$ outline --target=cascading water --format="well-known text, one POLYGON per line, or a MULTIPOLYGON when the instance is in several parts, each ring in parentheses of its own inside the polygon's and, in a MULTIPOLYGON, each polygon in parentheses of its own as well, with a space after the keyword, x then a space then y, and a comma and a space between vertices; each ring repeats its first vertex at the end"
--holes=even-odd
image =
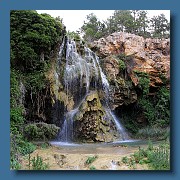
MULTIPOLYGON (((74 108, 69 110, 67 107, 64 118, 64 122, 61 128, 59 135, 58 140, 62 142, 73 142, 74 136, 74 128, 73 130, 74 122, 74 118, 78 111, 80 106, 91 91, 99 90, 97 89, 101 88, 104 93, 104 101, 103 105, 105 110, 106 116, 113 121, 120 136, 122 140, 128 139, 128 136, 124 129, 117 118, 111 110, 109 105, 110 95, 109 90, 110 86, 107 79, 105 74, 104 74, 100 65, 98 56, 88 48, 85 47, 84 50, 85 54, 83 56, 78 53, 77 50, 75 41, 67 39, 66 45, 64 41, 63 42, 60 49, 59 58, 63 57, 62 56, 62 48, 66 47, 66 61, 64 73, 64 87, 66 95, 67 103, 71 97, 74 101, 74 108)), ((56 77, 56 86, 58 86, 58 77, 56 77)), ((60 60, 58 59, 58 65, 60 60)))
POLYGON ((100 72, 102 83, 103 89, 105 93, 105 102, 106 108, 105 110, 107 115, 111 117, 109 118, 112 118, 114 122, 119 133, 121 134, 122 140, 126 140, 129 139, 128 135, 125 130, 123 126, 122 125, 119 120, 111 110, 109 106, 109 97, 110 99, 109 88, 110 86, 108 81, 104 73, 103 72, 101 67, 99 63, 99 59, 96 55, 96 61, 97 61, 100 72))

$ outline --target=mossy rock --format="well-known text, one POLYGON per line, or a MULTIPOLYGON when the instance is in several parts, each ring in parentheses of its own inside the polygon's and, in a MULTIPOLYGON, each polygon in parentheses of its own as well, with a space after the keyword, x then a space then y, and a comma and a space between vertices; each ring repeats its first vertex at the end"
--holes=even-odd
POLYGON ((52 140, 56 138, 58 134, 58 132, 60 128, 56 126, 53 124, 49 124, 41 122, 39 123, 34 123, 26 125, 24 129, 24 135, 28 140, 35 141, 45 141, 52 140))
POLYGON ((87 96, 84 101, 81 105, 78 112, 75 116, 74 119, 74 123, 75 137, 76 141, 87 142, 109 142, 113 141, 114 137, 116 137, 117 131, 115 127, 110 127, 113 126, 111 121, 112 121, 106 114, 106 112, 101 103, 97 91, 91 91, 87 96), (112 136, 111 134, 112 131, 112 136))

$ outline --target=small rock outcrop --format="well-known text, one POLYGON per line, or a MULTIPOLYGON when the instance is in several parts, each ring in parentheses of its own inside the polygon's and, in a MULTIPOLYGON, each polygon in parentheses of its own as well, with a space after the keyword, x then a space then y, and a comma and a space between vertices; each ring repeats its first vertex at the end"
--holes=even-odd
POLYGON ((78 112, 75 116, 74 121, 74 125, 75 129, 76 139, 80 140, 84 140, 87 142, 110 142, 114 140, 114 137, 118 137, 118 134, 116 129, 113 123, 109 117, 107 117, 106 111, 103 107, 101 103, 97 92, 95 91, 94 91, 87 95, 84 102, 81 105, 78 112))

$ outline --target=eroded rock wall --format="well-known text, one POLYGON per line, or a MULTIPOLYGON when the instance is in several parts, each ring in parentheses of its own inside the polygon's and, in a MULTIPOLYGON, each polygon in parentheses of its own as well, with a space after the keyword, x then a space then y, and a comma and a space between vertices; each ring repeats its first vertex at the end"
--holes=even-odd
POLYGON ((111 86, 111 94, 113 101, 113 107, 115 108, 124 104, 127 105, 136 102, 137 98, 137 93, 135 90, 139 83, 139 79, 135 72, 140 72, 147 73, 150 79, 150 89, 154 89, 155 92, 156 89, 164 84, 164 79, 166 82, 166 86, 169 87, 170 85, 170 39, 155 39, 145 38, 133 34, 121 32, 116 32, 105 38, 102 38, 92 44, 91 45, 91 49, 96 52, 101 59, 101 63, 104 70, 110 82, 111 86), (121 67, 120 60, 123 60, 126 70, 121 67), (121 58, 125 55, 126 59, 121 58))
POLYGON ((106 112, 100 101, 97 91, 93 91, 89 93, 85 99, 85 100, 81 105, 77 114, 75 115, 74 120, 74 127, 75 127, 74 131, 76 136, 76 140, 88 142, 109 142, 114 141, 115 137, 119 137, 116 128, 113 123, 112 121, 113 120, 108 117, 106 112))

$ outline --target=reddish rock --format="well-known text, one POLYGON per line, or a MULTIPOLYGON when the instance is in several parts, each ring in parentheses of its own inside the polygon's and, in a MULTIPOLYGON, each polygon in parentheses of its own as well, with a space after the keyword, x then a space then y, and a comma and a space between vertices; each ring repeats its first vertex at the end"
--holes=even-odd
POLYGON ((149 74, 150 80, 150 86, 155 87, 162 85, 162 81, 161 77, 164 76, 168 80, 170 80, 170 39, 157 39, 145 38, 133 34, 121 32, 116 32, 105 38, 102 38, 92 44, 92 49, 95 50, 99 57, 105 59, 107 63, 105 66, 107 74, 110 76, 116 75, 118 72, 117 68, 117 63, 113 60, 112 55, 116 55, 124 53, 127 56, 133 56, 133 62, 129 62, 128 68, 128 72, 135 86, 138 84, 138 78, 134 75, 133 71, 135 70, 149 74), (113 65, 115 67, 113 71, 112 69, 113 65))

